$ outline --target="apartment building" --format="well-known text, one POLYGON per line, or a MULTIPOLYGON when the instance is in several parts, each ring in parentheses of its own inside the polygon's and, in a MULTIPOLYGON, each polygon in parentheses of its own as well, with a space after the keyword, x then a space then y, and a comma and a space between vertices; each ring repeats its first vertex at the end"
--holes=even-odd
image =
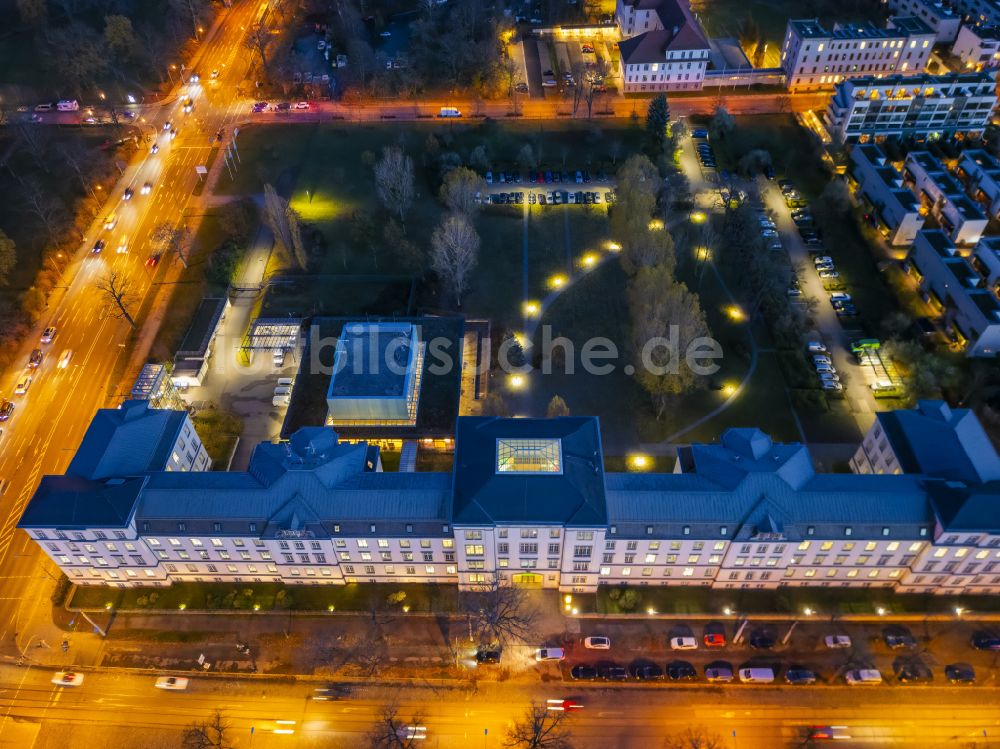
POLYGON ((964 17, 971 21, 991 25, 1000 25, 1000 2, 997 0, 952 0, 955 6, 964 17))
POLYGON ((950 407, 942 401, 925 400, 918 402, 915 408, 879 412, 850 462, 851 470, 859 474, 921 474, 935 478, 979 484, 1000 480, 1000 458, 978 419, 970 409, 950 407))
POLYGON ((827 90, 848 79, 921 74, 932 51, 935 35, 932 29, 918 19, 911 17, 893 17, 885 28, 880 28, 871 23, 855 24, 836 24, 831 32, 817 20, 789 20, 781 54, 781 66, 785 71, 787 88, 792 92, 827 90))
POLYGON ((817 473, 805 445, 776 443, 757 429, 729 429, 716 444, 681 447, 674 473, 605 473, 597 418, 521 419, 462 417, 457 423, 455 463, 451 473, 383 473, 374 447, 340 442, 332 427, 305 427, 283 443, 258 445, 246 472, 200 473, 113 471, 101 479, 72 474, 44 477, 18 525, 77 583, 114 586, 169 585, 176 581, 279 582, 317 585, 375 582, 435 582, 474 588, 497 574, 516 584, 584 592, 603 584, 696 585, 725 589, 791 586, 849 586, 934 589, 921 563, 972 555, 979 567, 949 569, 947 586, 969 592, 1000 593, 1000 538, 991 514, 975 515, 1000 499, 997 457, 976 453, 981 472, 946 478, 927 473, 891 472, 862 475, 817 473))
POLYGON ((954 41, 959 33, 962 23, 962 14, 952 4, 936 0, 888 0, 888 7, 896 14, 918 18, 935 32, 935 43, 949 43, 954 41))
POLYGON ((996 236, 983 237, 974 249, 970 260, 973 266, 983 279, 983 286, 996 294, 1000 295, 1000 237, 996 236))
POLYGON ((978 70, 985 68, 997 67, 1000 62, 1000 27, 976 24, 962 26, 952 47, 952 53, 961 60, 967 69, 978 70))
POLYGON ((997 296, 996 287, 990 288, 972 260, 960 252, 942 230, 925 230, 919 233, 909 256, 910 273, 915 276, 921 290, 939 315, 941 324, 947 336, 969 356, 995 358, 1000 350, 1000 300, 997 296))
POLYGON ((919 202, 911 191, 905 187, 902 174, 889 162, 880 148, 872 142, 858 145, 851 149, 851 162, 850 175, 857 185, 857 192, 870 208, 878 223, 878 228, 891 246, 908 246, 912 244, 918 231, 923 227, 924 219, 920 212, 919 202))
POLYGON ((954 135, 973 137, 981 133, 989 121, 997 102, 994 70, 971 73, 912 77, 894 76, 886 78, 870 77, 843 81, 837 85, 825 115, 825 124, 832 137, 846 143, 860 142, 893 136, 908 137, 922 140, 954 135))
POLYGON ((692 13, 686 0, 617 0, 615 15, 623 40, 618 43, 621 60, 623 85, 625 93, 685 90, 698 90, 702 88, 711 50, 705 31, 692 13))
POLYGON ((956 171, 956 175, 963 184, 967 193, 981 205, 988 215, 994 218, 1000 218, 1000 161, 984 150, 980 149, 970 149, 962 152, 956 171))
POLYGON ((938 222, 951 241, 960 245, 972 245, 979 241, 988 223, 988 218, 980 206, 967 195, 958 179, 948 171, 940 161, 928 151, 914 151, 907 155, 904 165, 903 176, 925 208, 938 222))

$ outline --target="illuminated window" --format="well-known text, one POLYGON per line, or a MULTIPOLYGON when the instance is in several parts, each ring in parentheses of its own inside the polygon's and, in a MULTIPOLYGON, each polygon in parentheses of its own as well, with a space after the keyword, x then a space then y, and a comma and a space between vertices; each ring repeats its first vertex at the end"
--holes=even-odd
POLYGON ((497 452, 496 473, 514 472, 519 473, 562 473, 561 441, 557 439, 497 439, 497 452))

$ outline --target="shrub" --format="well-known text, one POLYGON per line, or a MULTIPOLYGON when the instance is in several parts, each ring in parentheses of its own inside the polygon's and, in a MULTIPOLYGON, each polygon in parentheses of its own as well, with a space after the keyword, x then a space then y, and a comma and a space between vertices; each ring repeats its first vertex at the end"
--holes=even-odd
POLYGON ((630 588, 622 592, 618 600, 618 605, 619 609, 625 612, 633 611, 641 603, 641 595, 635 590, 630 588))

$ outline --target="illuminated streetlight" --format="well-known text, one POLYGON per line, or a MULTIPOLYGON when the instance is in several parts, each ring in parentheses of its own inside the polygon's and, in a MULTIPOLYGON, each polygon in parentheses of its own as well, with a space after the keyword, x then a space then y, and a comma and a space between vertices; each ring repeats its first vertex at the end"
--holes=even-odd
POLYGON ((647 614, 651 616, 655 615, 658 613, 657 612, 654 608, 650 607, 648 608, 647 609, 647 614))
POLYGON ((961 617, 965 610, 964 608, 960 606, 956 606, 954 610, 956 615, 956 616, 961 617))
POLYGON ((597 264, 598 256, 594 253, 587 253, 581 257, 580 264, 583 268, 588 269, 592 268, 597 264))
POLYGON ((726 315, 734 322, 744 322, 746 319, 746 315, 742 309, 737 305, 730 305, 725 308, 726 315))
POLYGON ((514 374, 509 377, 508 384, 511 390, 521 390, 525 387, 526 381, 523 375, 519 374, 514 374))
POLYGON ((561 274, 556 274, 549 278, 548 282, 548 286, 553 289, 559 289, 563 288, 566 284, 568 280, 565 275, 561 274))
POLYGON ((728 616, 732 616, 733 611, 730 607, 726 606, 723 610, 724 615, 728 616))
POLYGON ((886 614, 886 610, 884 607, 880 606, 876 608, 876 612, 879 616, 883 616, 886 614))
POLYGON ((614 252, 618 252, 622 249, 621 245, 617 242, 613 241, 608 241, 606 244, 606 248, 610 251, 614 252))
POLYGON ((809 616, 813 615, 814 611, 813 609, 809 607, 804 607, 804 612, 805 616, 809 616))
POLYGON ((690 220, 692 223, 699 224, 704 223, 707 219, 706 214, 702 211, 695 211, 690 214, 690 220))
POLYGON ((647 470, 652 467, 653 463, 650 457, 644 454, 632 454, 627 457, 627 464, 629 469, 635 471, 640 471, 647 470))
POLYGON ((664 222, 659 219, 652 219, 648 224, 648 229, 651 231, 658 231, 664 229, 664 222))
POLYGON ((728 397, 734 395, 737 391, 737 387, 736 383, 728 382, 723 384, 721 391, 724 396, 728 397))
POLYGON ((531 300, 523 302, 522 307, 523 316, 530 317, 536 317, 540 312, 540 306, 538 302, 531 300))

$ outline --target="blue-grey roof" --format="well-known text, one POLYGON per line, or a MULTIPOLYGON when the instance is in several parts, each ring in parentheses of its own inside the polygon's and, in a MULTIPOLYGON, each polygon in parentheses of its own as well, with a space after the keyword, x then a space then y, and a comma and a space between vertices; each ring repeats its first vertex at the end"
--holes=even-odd
POLYGON ((171 451, 188 415, 183 411, 151 408, 147 400, 128 400, 119 409, 101 409, 95 415, 65 474, 94 479, 107 478, 113 476, 131 476, 164 469, 171 451))
POLYGON ((933 477, 957 480, 972 484, 1000 479, 1000 458, 976 416, 970 409, 951 408, 942 401, 919 401, 915 409, 880 412, 877 416, 903 470, 909 473, 920 473, 933 477))
POLYGON ((462 417, 458 420, 455 443, 453 520, 456 524, 525 523, 547 523, 585 526, 604 525, 606 518, 603 460, 597 419, 593 417, 564 417, 553 419, 508 419, 489 417, 462 417), (498 441, 502 440, 558 440, 561 445, 561 473, 536 473, 497 472, 498 441))
POLYGON ((146 480, 142 477, 96 481, 76 476, 45 476, 22 515, 18 526, 24 528, 106 528, 125 527, 129 523, 137 499, 146 480))
POLYGON ((935 513, 945 531, 960 532, 984 532, 1000 536, 1000 480, 970 487, 960 482, 941 480, 927 482, 935 513))

